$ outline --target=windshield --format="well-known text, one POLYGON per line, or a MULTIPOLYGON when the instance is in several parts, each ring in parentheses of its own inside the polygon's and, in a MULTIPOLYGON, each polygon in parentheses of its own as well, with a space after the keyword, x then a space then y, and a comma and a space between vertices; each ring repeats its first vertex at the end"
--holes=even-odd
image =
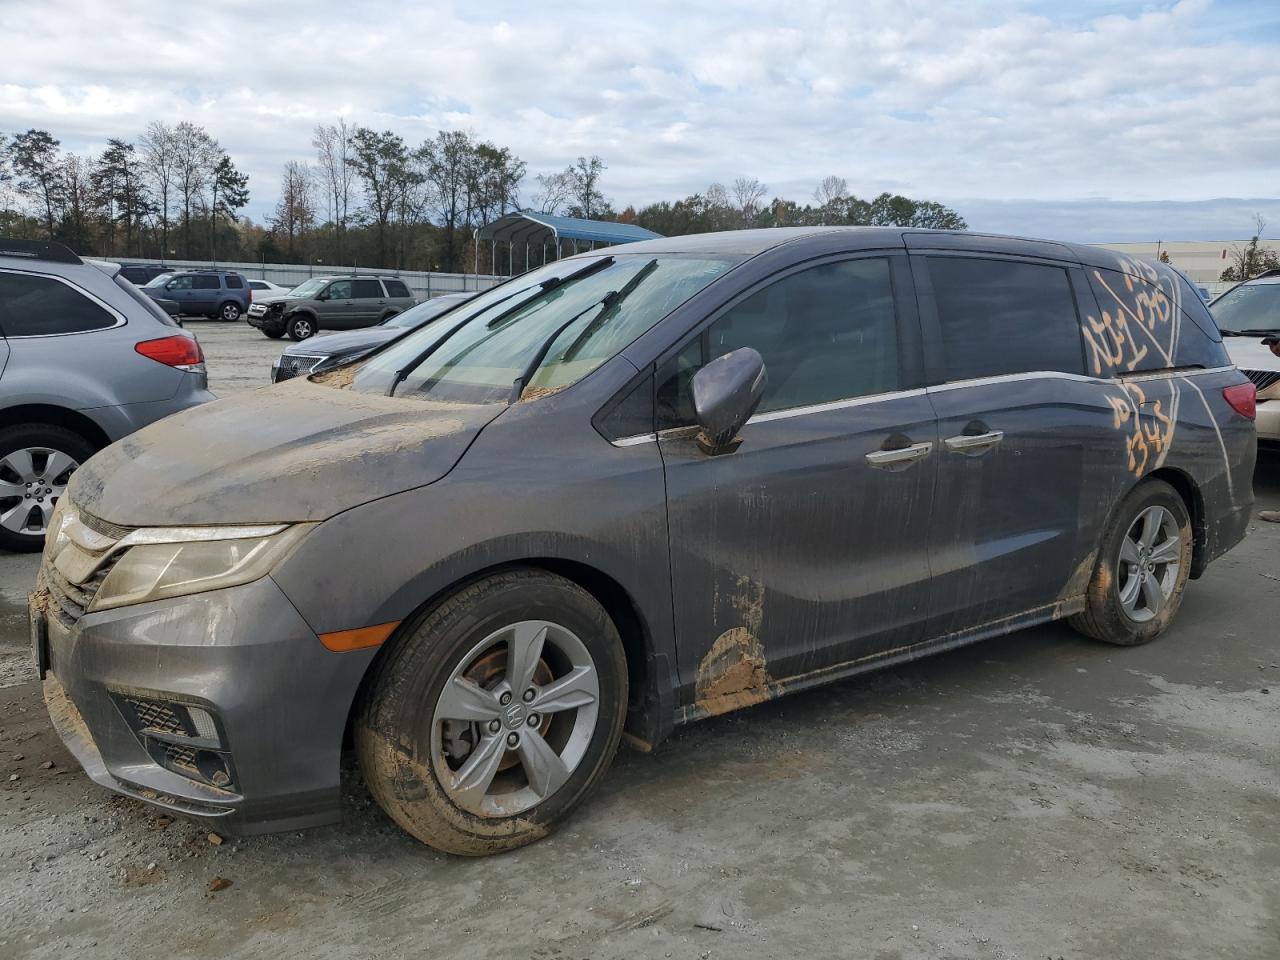
POLYGON ((173 278, 174 273, 164 273, 157 276, 144 285, 146 287, 151 288, 164 287, 167 282, 173 278))
POLYGON ((350 387, 355 390, 466 403, 502 402, 511 398, 515 381, 529 375, 522 383, 525 397, 541 395, 567 387, 607 361, 678 306, 737 263, 738 259, 614 255, 578 258, 541 268, 479 295, 455 311, 442 323, 430 324, 371 357, 359 369, 350 387), (525 369, 536 360, 533 371, 525 369))
POLYGON ((406 329, 418 326, 434 318, 459 305, 462 301, 458 298, 446 296, 424 302, 390 318, 384 322, 383 326, 406 329))
POLYGON ((314 278, 303 282, 288 292, 285 296, 296 298, 309 298, 320 291, 329 281, 325 279, 314 278))
POLYGON ((1255 283, 1240 285, 1228 291, 1211 304, 1209 308, 1224 336, 1280 332, 1280 283, 1255 283))

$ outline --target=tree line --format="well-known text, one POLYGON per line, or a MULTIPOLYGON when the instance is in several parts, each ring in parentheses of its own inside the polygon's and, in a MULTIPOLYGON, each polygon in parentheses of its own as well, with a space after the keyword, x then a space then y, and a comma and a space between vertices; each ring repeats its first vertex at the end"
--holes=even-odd
POLYGON ((113 138, 98 157, 66 152, 49 132, 35 129, 0 138, 0 235, 58 240, 85 254, 124 257, 288 262, 464 272, 478 261, 483 272, 490 271, 488 244, 475 248, 474 229, 509 212, 522 210, 636 224, 666 235, 757 227, 827 224, 917 226, 964 230, 961 215, 939 203, 883 193, 869 200, 854 196, 843 177, 825 177, 805 204, 772 195, 761 180, 744 176, 677 200, 617 208, 604 189, 607 165, 600 156, 580 156, 559 172, 526 179, 527 164, 510 150, 464 131, 442 131, 414 146, 391 130, 379 131, 341 119, 314 127, 310 157, 285 162, 273 210, 260 225, 241 213, 249 200, 248 179, 204 127, 184 121, 172 126, 154 122, 134 142, 113 138))

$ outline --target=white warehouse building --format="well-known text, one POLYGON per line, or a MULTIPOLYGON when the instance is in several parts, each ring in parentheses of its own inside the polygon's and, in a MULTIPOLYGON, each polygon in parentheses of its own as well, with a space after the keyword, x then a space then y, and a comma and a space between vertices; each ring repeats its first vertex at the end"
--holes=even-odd
MULTIPOLYGON (((1189 278, 1215 295, 1231 285, 1218 280, 1222 271, 1232 264, 1235 251, 1247 247, 1247 241, 1154 241, 1141 243, 1103 243, 1098 246, 1149 259, 1157 259, 1162 252, 1167 252, 1172 265, 1187 274, 1189 278)), ((1269 249, 1280 255, 1280 240, 1264 240, 1259 243, 1260 249, 1269 249)))

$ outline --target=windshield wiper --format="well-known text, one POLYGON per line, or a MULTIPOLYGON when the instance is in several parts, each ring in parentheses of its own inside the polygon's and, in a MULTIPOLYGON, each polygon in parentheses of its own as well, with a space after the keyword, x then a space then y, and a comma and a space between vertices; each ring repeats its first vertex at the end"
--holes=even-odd
POLYGON ((605 316, 609 315, 656 269, 658 262, 656 258, 647 263, 620 289, 608 292, 601 298, 572 316, 553 331, 542 343, 539 349, 517 379, 513 383, 513 388, 508 403, 513 404, 519 400, 526 386, 559 336, 575 322, 595 307, 602 307, 601 311, 584 332, 584 336, 589 331, 593 332, 605 316))
MULTIPOLYGON (((552 277, 534 287, 526 287, 496 301, 489 308, 493 307, 526 293, 531 294, 500 313, 486 324, 489 329, 516 312, 538 297, 564 284, 612 264, 615 259, 609 255, 563 277, 552 277)), ((413 359, 411 363, 397 370, 386 392, 387 397, 393 396, 397 388, 413 371, 430 357, 438 348, 472 321, 473 317, 469 316, 462 319, 413 359)))

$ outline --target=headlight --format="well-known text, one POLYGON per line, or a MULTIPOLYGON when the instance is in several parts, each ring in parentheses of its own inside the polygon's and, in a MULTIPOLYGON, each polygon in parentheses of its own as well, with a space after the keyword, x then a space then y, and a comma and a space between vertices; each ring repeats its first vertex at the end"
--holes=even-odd
POLYGON ((45 554, 50 558, 56 557, 69 538, 66 532, 67 527, 74 517, 73 509, 68 508, 69 498, 64 495, 59 498, 51 516, 46 536, 45 554))
POLYGON ((108 574, 98 590, 90 607, 91 612, 137 603, 191 594, 243 584, 262 578, 303 538, 313 524, 300 524, 275 532, 270 528, 189 528, 178 530, 136 530, 124 542, 132 542, 108 574))

